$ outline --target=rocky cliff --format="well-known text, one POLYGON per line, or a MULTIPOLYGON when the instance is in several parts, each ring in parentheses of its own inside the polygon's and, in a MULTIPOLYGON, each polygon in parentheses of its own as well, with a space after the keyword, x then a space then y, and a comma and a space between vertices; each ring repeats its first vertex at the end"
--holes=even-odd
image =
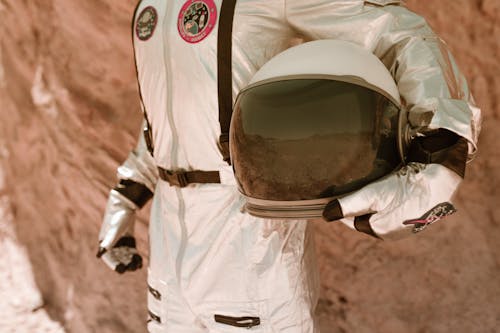
MULTIPOLYGON (((115 182, 115 169, 135 143, 141 116, 139 110, 130 39, 130 23, 135 1, 0 0, 0 167, 4 176, 0 181, 0 195, 9 206, 19 244, 26 248, 43 301, 43 308, 69 332, 86 333, 144 332, 146 316, 146 270, 123 275, 111 272, 95 258, 97 236, 108 190, 115 182)), ((484 124, 477 159, 469 165, 465 181, 458 195, 458 213, 414 238, 397 242, 380 242, 348 230, 340 225, 317 223, 317 246, 322 278, 322 294, 319 311, 324 332, 494 332, 500 325, 500 286, 498 282, 500 239, 500 152, 495 128, 500 128, 500 67, 499 62, 500 2, 496 0, 408 1, 408 6, 426 17, 431 25, 447 42, 466 76, 484 113, 484 124)), ((147 254, 147 206, 141 214, 137 231, 140 252, 147 254)))

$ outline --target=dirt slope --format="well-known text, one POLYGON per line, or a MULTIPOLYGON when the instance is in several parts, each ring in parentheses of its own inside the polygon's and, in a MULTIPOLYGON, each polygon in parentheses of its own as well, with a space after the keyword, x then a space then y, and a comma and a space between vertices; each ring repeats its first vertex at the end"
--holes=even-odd
MULTIPOLYGON (((143 332, 146 315, 145 294, 145 270, 121 276, 109 271, 95 259, 96 241, 108 189, 115 183, 114 171, 134 144, 140 120, 129 33, 131 16, 136 1, 0 0, 0 166, 5 172, 6 183, 0 194, 9 198, 18 240, 26 249, 33 266, 35 280, 42 294, 45 310, 69 332, 84 333, 143 332)), ((499 62, 500 0, 409 1, 408 6, 426 17, 431 25, 447 42, 470 83, 475 96, 484 113, 484 124, 477 159, 469 165, 467 177, 458 196, 459 213, 412 239, 393 243, 381 243, 350 231, 340 225, 317 223, 317 242, 323 290, 319 309, 324 332, 493 332, 500 326, 500 258, 497 254, 500 249, 500 160, 495 129, 500 127, 500 67, 499 62)), ((147 213, 143 212, 137 229, 140 251, 147 253, 147 213)))

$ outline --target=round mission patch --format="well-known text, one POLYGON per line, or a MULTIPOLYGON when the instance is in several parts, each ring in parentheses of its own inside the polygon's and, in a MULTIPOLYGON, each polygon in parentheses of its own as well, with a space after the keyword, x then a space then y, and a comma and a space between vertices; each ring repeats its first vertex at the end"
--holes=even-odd
POLYGON ((149 39, 153 35, 157 22, 158 16, 155 7, 149 6, 142 10, 137 19, 135 28, 136 34, 139 40, 145 41, 149 39))
POLYGON ((180 35, 186 42, 193 43, 197 43, 199 42, 209 35, 215 26, 217 18, 217 9, 213 0, 189 0, 184 3, 178 15, 178 30, 180 35))

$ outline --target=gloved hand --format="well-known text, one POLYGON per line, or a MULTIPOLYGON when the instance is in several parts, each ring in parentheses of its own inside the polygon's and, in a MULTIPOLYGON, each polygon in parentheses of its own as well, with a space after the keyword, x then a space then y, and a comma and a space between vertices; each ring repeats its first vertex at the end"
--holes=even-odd
POLYGON ((347 196, 331 201, 326 207, 323 213, 324 219, 328 221, 340 220, 347 225, 360 231, 382 239, 399 239, 425 229, 429 225, 457 211, 451 203, 452 197, 461 181, 464 173, 467 153, 467 142, 449 131, 442 130, 435 135, 417 140, 410 146, 409 157, 410 162, 398 171, 379 180, 347 196), (420 162, 431 162, 429 164, 420 162))
POLYGON ((114 270, 119 273, 123 273, 128 270, 133 271, 142 267, 142 258, 137 251, 135 242, 135 238, 131 236, 125 236, 120 238, 112 248, 107 250, 101 247, 96 257, 100 257, 108 267, 114 270))
POLYGON ((110 193, 107 204, 103 222, 99 236, 99 249, 97 255, 98 258, 102 258, 106 265, 117 272, 122 273, 128 270, 133 271, 142 267, 142 258, 137 251, 135 239, 132 235, 135 219, 135 213, 136 209, 141 207, 151 198, 152 194, 144 185, 135 182, 131 180, 121 180, 119 184, 110 193))

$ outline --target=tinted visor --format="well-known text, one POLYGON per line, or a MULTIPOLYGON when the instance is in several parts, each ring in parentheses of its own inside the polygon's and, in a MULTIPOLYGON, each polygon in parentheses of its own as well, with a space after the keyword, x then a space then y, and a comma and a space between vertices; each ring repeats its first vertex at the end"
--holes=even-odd
POLYGON ((230 135, 231 159, 241 192, 251 198, 285 201, 306 200, 336 196, 353 191, 393 171, 400 162, 397 144, 399 108, 387 98, 374 90, 353 83, 323 79, 296 79, 266 83, 248 88, 238 96, 232 119, 230 135))

